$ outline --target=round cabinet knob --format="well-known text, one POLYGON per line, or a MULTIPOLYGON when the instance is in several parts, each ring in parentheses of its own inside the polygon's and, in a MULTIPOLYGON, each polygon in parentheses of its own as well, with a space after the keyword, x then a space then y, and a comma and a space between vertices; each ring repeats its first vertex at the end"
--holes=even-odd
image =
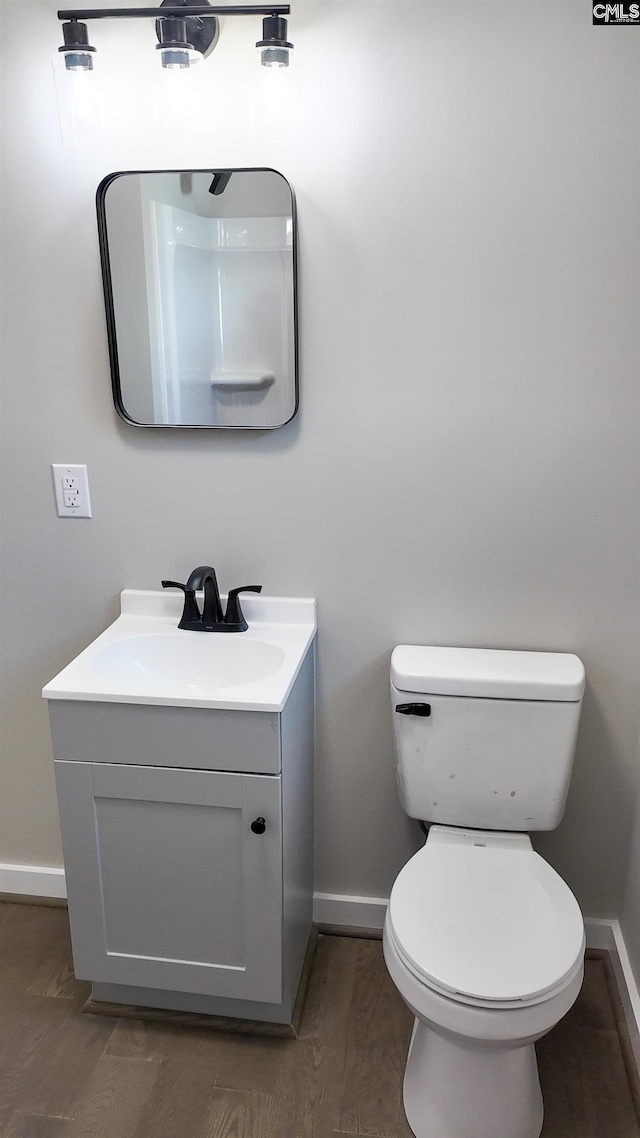
POLYGON ((252 822, 250 827, 252 832, 256 834, 263 834, 266 829, 266 823, 264 817, 258 817, 252 822))

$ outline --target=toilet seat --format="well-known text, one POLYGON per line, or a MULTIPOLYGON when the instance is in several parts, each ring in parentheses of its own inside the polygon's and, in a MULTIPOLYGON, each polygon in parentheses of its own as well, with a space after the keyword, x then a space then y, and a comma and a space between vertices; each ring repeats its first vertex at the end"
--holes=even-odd
POLYGON ((388 933, 402 962, 420 981, 449 999, 490 1008, 520 1007, 549 999, 572 981, 581 968, 585 943, 582 915, 571 890, 551 866, 533 850, 528 835, 459 830, 432 826, 425 846, 403 867, 392 889, 387 918, 388 933))

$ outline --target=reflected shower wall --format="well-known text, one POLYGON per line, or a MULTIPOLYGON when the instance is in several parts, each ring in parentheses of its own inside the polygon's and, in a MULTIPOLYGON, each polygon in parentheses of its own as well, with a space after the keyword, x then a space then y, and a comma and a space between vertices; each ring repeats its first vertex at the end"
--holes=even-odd
POLYGON ((165 202, 149 201, 143 217, 153 411, 155 423, 259 426, 283 421, 289 416, 290 382, 295 369, 294 348, 289 330, 293 327, 293 225, 291 217, 218 218, 201 216, 165 202))

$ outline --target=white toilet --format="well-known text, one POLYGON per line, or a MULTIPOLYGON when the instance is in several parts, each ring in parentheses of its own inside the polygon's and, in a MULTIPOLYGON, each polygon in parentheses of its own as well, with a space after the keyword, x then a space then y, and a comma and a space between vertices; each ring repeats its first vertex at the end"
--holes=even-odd
POLYGON ((527 831, 554 829, 562 819, 569 784, 585 679, 582 662, 573 654, 414 646, 396 646, 391 658, 391 685, 399 794, 407 815, 431 824, 425 845, 404 867, 392 887, 382 942, 388 971, 416 1018, 404 1078, 404 1109, 415 1138, 538 1138, 542 1127, 543 1107, 533 1044, 563 1017, 577 999, 583 979, 584 929, 580 908, 567 884, 533 849, 527 831))

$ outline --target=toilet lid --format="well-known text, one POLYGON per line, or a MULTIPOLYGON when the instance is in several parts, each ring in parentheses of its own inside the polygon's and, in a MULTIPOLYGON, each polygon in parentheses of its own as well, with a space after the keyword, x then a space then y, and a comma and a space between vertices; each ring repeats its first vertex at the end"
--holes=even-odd
MULTIPOLYGON (((430 840, 402 869, 391 891, 388 918, 391 935, 398 951, 410 969, 431 987, 454 999, 487 1002, 536 1002, 563 985, 575 972, 584 952, 584 929, 581 911, 569 887, 543 858, 529 848, 475 844, 473 835, 465 834, 465 842, 430 840)), ((477 842, 485 840, 480 832, 477 842)))

